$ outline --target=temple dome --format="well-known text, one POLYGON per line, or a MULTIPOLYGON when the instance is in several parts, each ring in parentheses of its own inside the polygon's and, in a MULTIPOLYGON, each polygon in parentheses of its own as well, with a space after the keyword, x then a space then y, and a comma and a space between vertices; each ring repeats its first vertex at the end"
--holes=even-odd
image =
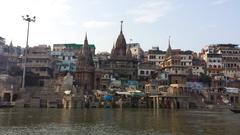
POLYGON ((123 58, 127 57, 127 46, 125 38, 122 31, 122 21, 121 23, 121 27, 120 34, 118 36, 116 43, 113 47, 111 53, 111 57, 114 58, 123 58))

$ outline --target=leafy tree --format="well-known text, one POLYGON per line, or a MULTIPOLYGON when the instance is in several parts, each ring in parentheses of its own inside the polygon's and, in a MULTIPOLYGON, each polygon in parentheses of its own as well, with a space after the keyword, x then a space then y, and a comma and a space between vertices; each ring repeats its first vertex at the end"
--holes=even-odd
POLYGON ((211 83, 211 77, 205 74, 200 74, 199 81, 203 83, 208 85, 209 87, 211 83))

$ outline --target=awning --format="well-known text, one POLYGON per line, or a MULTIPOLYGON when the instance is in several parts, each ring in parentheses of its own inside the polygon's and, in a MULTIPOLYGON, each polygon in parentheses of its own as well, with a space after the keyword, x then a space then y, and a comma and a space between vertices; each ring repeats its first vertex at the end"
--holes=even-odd
POLYGON ((112 98, 112 95, 105 95, 104 98, 104 100, 112 100, 113 96, 112 98))
POLYGON ((130 92, 118 92, 120 91, 116 92, 116 94, 123 95, 131 95, 130 92))

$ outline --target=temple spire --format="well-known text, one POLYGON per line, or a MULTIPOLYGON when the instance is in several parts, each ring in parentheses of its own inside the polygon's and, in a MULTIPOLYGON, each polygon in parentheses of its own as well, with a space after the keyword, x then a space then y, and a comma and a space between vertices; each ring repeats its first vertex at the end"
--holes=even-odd
POLYGON ((84 47, 88 47, 88 44, 87 33, 85 34, 84 47))
POLYGON ((120 21, 121 25, 120 33, 121 32, 122 34, 122 31, 123 21, 120 21))
POLYGON ((169 36, 168 43, 168 48, 172 49, 171 48, 171 43, 170 39, 171 41, 171 36, 169 36))
POLYGON ((92 54, 88 43, 87 34, 86 32, 85 37, 85 38, 83 46, 80 51, 79 58, 79 64, 80 62, 82 66, 93 66, 94 64, 93 65, 92 54))
POLYGON ((168 48, 166 52, 165 58, 167 58, 172 55, 172 51, 171 44, 170 40, 171 36, 169 36, 168 43, 168 48))
POLYGON ((13 46, 12 41, 11 41, 9 45, 9 46, 13 46))

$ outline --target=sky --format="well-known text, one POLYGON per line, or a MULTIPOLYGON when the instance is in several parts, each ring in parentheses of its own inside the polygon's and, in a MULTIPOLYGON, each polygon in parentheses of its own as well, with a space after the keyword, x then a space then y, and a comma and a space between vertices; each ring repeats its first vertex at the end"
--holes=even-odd
POLYGON ((30 24, 29 46, 35 46, 41 44, 50 45, 60 43, 83 43, 86 31, 88 36, 88 42, 96 45, 96 52, 105 51, 110 51, 118 36, 120 31, 120 21, 123 20, 123 32, 127 43, 140 43, 141 47, 146 51, 154 46, 158 46, 162 50, 166 50, 168 43, 168 37, 171 36, 171 42, 172 48, 186 50, 200 51, 204 47, 209 44, 226 43, 240 44, 240 0, 0 0, 0 36, 5 38, 8 45, 12 41, 14 45, 26 46, 27 22, 22 19, 22 16, 27 14, 31 16, 36 16, 36 22, 30 24))

